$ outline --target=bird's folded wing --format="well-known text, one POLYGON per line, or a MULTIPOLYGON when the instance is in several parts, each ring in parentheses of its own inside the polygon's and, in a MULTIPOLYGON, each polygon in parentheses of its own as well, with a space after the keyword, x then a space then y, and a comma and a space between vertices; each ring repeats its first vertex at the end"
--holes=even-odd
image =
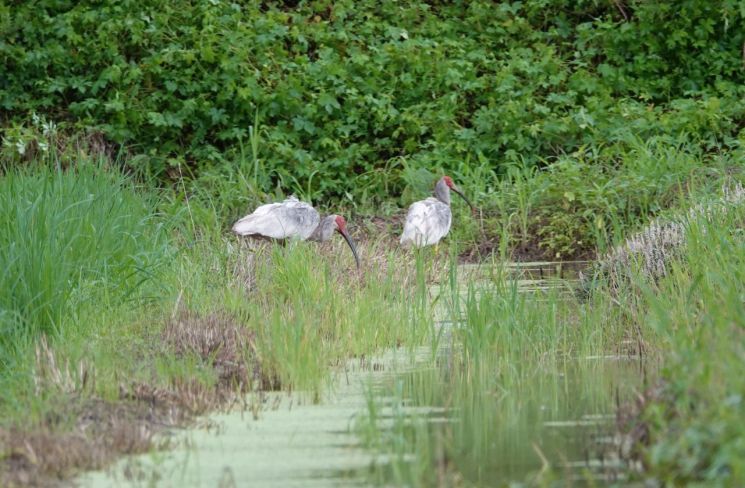
POLYGON ((431 244, 438 242, 447 232, 449 228, 449 222, 447 216, 444 211, 447 210, 445 204, 440 204, 432 199, 416 202, 410 206, 401 239, 401 243, 411 242, 419 246, 431 244), (443 207, 443 212, 439 211, 439 206, 443 207))
POLYGON ((244 217, 236 222, 233 226, 233 232, 240 235, 259 235, 275 239, 297 238, 306 239, 318 224, 320 218, 316 210, 308 204, 294 199, 288 199, 281 203, 266 204, 259 207, 251 214, 244 217))

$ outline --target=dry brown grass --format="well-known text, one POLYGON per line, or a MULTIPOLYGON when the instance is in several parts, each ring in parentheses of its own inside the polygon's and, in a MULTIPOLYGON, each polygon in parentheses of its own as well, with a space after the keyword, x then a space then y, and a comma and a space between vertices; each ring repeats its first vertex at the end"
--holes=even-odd
POLYGON ((217 374, 218 380, 217 389, 229 389, 244 392, 249 389, 254 379, 258 379, 261 372, 257 359, 257 353, 254 342, 255 334, 250 330, 236 321, 232 316, 224 313, 214 313, 207 316, 201 316, 183 311, 178 317, 169 321, 162 334, 163 341, 177 356, 195 355, 212 366, 217 374))
POLYGON ((0 430, 0 444, 3 448, 2 465, 0 480, 3 486, 52 486, 82 470, 102 469, 120 455, 140 453, 165 446, 165 441, 158 442, 154 440, 155 434, 174 425, 162 409, 132 402, 109 402, 99 399, 70 396, 60 398, 61 412, 48 415, 42 424, 30 429, 13 428, 0 430), (73 426, 68 425, 69 418, 73 420, 73 426))
MULTIPOLYGON (((339 237, 323 243, 304 243, 313 248, 318 260, 334 264, 331 268, 339 281, 351 286, 355 286, 384 279, 392 265, 396 270, 413 269, 413 253, 409 250, 404 250, 399 246, 397 236, 387 233, 376 234, 374 230, 367 229, 354 231, 353 235, 360 257, 360 270, 356 269, 352 255, 346 243, 339 237)), ((251 238, 237 238, 228 240, 229 252, 229 266, 235 279, 249 293, 256 291, 257 268, 263 266, 272 267, 271 246, 282 245, 271 241, 251 238)), ((376 225, 384 226, 387 220, 377 218, 372 220, 376 225)), ((409 277, 407 273, 399 276, 405 280, 409 277)))
POLYGON ((60 409, 48 413, 35 426, 0 428, 0 486, 54 486, 82 471, 103 468, 122 455, 141 453, 164 447, 168 443, 156 435, 172 428, 188 426, 199 416, 209 411, 231 407, 241 400, 244 392, 271 382, 263 377, 254 345, 254 334, 228 314, 219 313, 203 316, 188 312, 183 312, 167 322, 160 337, 164 348, 179 356, 193 355, 213 368, 215 380, 213 384, 190 380, 173 379, 168 385, 162 386, 141 382, 120 385, 118 401, 103 400, 95 394, 95 370, 83 361, 73 367, 54 352, 45 339, 41 339, 37 347, 34 381, 37 394, 55 394, 60 409))

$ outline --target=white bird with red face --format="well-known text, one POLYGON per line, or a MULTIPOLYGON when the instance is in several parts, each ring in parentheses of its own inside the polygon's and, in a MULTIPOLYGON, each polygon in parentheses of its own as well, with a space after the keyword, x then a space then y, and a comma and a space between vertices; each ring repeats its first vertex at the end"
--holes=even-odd
POLYGON ((355 244, 347 232, 345 219, 338 215, 331 215, 321 218, 319 214, 310 204, 300 201, 293 195, 281 202, 261 205, 252 213, 238 220, 232 227, 232 231, 241 236, 245 236, 283 241, 287 239, 308 240, 320 242, 324 242, 330 239, 335 231, 342 235, 352 251, 358 268, 359 268, 359 260, 355 244))
POLYGON ((473 207, 449 176, 444 176, 435 184, 434 196, 414 203, 409 207, 403 232, 400 241, 401 245, 412 245, 416 247, 422 247, 438 243, 449 231, 452 219, 452 213, 450 207, 450 190, 456 192, 473 209, 473 207))

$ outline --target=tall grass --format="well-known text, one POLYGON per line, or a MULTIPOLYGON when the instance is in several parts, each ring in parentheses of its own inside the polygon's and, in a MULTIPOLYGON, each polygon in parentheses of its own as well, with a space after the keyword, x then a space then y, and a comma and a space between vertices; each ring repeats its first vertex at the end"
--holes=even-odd
POLYGON ((672 264, 670 273, 656 282, 647 284, 637 312, 658 336, 667 356, 658 388, 648 394, 638 419, 650 436, 637 450, 648 470, 648 475, 668 485, 699 484, 710 486, 745 486, 745 428, 742 421, 745 416, 745 377, 742 373, 745 354, 745 242, 745 206, 740 203, 728 209, 698 218, 687 225, 685 251, 672 264))
POLYGON ((473 248, 483 245, 485 240, 498 240, 500 256, 507 256, 511 250, 525 246, 540 246, 532 252, 541 252, 552 259, 607 250, 626 234, 665 209, 685 203, 691 182, 705 179, 716 180, 722 169, 735 164, 727 154, 707 154, 694 145, 661 138, 642 140, 633 138, 621 144, 591 144, 549 161, 540 170, 533 166, 508 165, 499 176, 490 169, 489 161, 481 160, 470 163, 476 167, 453 175, 482 211, 483 222, 478 223, 457 205, 453 207, 459 224, 452 231, 461 243, 473 248))
MULTIPOLYGON (((248 254, 233 236, 225 237, 225 212, 242 190, 233 186, 226 202, 207 199, 159 201, 134 187, 130 179, 105 166, 82 162, 66 172, 44 166, 8 170, 0 179, 0 369, 9 372, 16 356, 33 363, 31 343, 42 334, 57 335, 56 351, 73 365, 84 357, 97 365, 98 394, 116 399, 121 376, 166 386, 173 377, 203 377, 215 373, 198 360, 180 358, 161 348, 159 331, 181 308, 200 315, 223 311, 256 335, 250 352, 283 389, 322 392, 333 370, 351 357, 364 357, 384 348, 431 343, 435 353, 441 345, 450 353, 434 356, 431 370, 399 378, 384 394, 393 399, 395 430, 381 430, 382 409, 388 405, 371 396, 369 418, 363 430, 371 444, 397 460, 379 473, 381 480, 412 484, 437 482, 444 473, 478 484, 502 475, 510 476, 541 469, 541 459, 531 445, 517 441, 544 437, 537 424, 578 412, 609 412, 615 388, 627 372, 599 366, 587 357, 619 352, 624 338, 674 353, 665 373, 669 395, 645 412, 655 444, 645 455, 664 477, 687 468, 692 480, 703 471, 697 466, 713 466, 710 476, 737 476, 740 428, 734 422, 742 412, 742 383, 737 372, 741 335, 742 269, 741 212, 724 215, 728 220, 691 226, 691 247, 672 273, 659 283, 647 283, 621 294, 600 289, 588 301, 566 300, 553 291, 533 298, 520 293, 515 283, 498 277, 491 282, 460 286, 453 252, 437 300, 456 325, 446 332, 432 324, 432 301, 426 290, 427 263, 393 254, 381 255, 362 247, 366 268, 359 274, 339 239, 321 246, 302 242, 248 254), (402 408, 405 403, 449 410, 447 422, 436 426, 402 408), (514 450, 505 470, 490 461, 514 450), (672 441, 677 431, 693 428, 684 443, 672 441), (174 231, 156 211, 166 207, 174 231), (682 458, 696 466, 679 467, 682 458)), ((587 224, 617 213, 619 201, 640 189, 617 226, 624 230, 638 213, 656 213, 655 203, 669 195, 701 161, 678 147, 665 154, 651 144, 633 165, 631 153, 623 159, 641 176, 617 190, 620 173, 593 173, 601 187, 578 190, 574 196, 579 203, 565 212, 587 224), (653 163, 664 155, 666 172, 653 163), (580 213, 583 205, 599 212, 580 213)), ((558 165, 545 172, 515 173, 503 183, 501 233, 523 241, 536 208, 566 197, 559 186, 588 177, 570 165, 558 165)), ((10 385, 0 373, 4 401, 17 396, 13 409, 0 402, 3 411, 21 417, 36 394, 30 383, 10 385)), ((560 443, 536 444, 548 456, 560 443)), ((52 408, 55 392, 39 410, 52 408)))
POLYGON ((56 334, 64 322, 67 327, 81 326, 72 319, 82 302, 95 299, 101 307, 133 298, 143 284, 151 280, 169 254, 167 236, 160 221, 153 213, 153 200, 136 191, 126 177, 112 169, 88 162, 82 162, 73 169, 64 171, 44 166, 22 169, 10 169, 0 176, 0 302, 0 370, 7 368, 13 352, 42 334, 56 334))
MULTIPOLYGON (((613 415, 619 405, 634 403, 640 392, 647 391, 631 423, 631 432, 645 432, 633 449, 647 470, 643 475, 667 485, 694 483, 739 486, 745 482, 745 451, 742 444, 745 385, 742 374, 745 286, 744 205, 738 200, 715 200, 721 203, 708 212, 685 212, 684 244, 676 250, 656 249, 655 255, 667 255, 667 274, 650 276, 629 261, 629 281, 595 289, 588 300, 565 299, 552 292, 531 296, 518 292, 517 283, 497 279, 493 284, 469 284, 462 299, 463 321, 451 331, 452 345, 425 371, 400 376, 388 385, 370 392, 367 416, 359 422, 360 434, 373 449, 385 456, 373 472, 375 480, 383 484, 490 486, 515 482, 549 486, 559 479, 567 481, 588 476, 589 472, 572 472, 570 461, 586 461, 593 442, 581 425, 571 423, 585 415, 613 415), (641 372, 640 363, 617 361, 625 352, 643 352, 645 369, 654 373, 651 383, 641 372), (545 422, 568 421, 563 435, 544 427, 545 422), (611 361, 598 360, 610 354, 611 361)), ((691 199, 711 202, 711 193, 694 191, 691 199)))
POLYGON ((159 199, 137 190, 129 179, 109 167, 84 162, 65 172, 42 165, 8 171, 0 181, 0 209, 3 213, 0 258, 3 288, 0 292, 3 369, 20 373, 0 379, 10 390, 4 408, 19 416, 22 404, 32 396, 33 345, 42 333, 57 337, 53 347, 66 362, 96 364, 97 395, 117 399, 120 378, 168 387, 174 377, 193 377, 198 368, 157 345, 163 326, 184 310, 198 317, 226 313, 255 335, 251 350, 243 351, 261 364, 261 373, 283 389, 322 392, 333 369, 352 357, 365 357, 383 348, 423 343, 425 334, 422 312, 413 308, 416 291, 402 272, 409 262, 393 254, 380 254, 370 242, 359 248, 368 253, 365 273, 359 273, 342 241, 319 246, 309 243, 292 243, 285 247, 269 245, 252 252, 234 236, 226 236, 219 224, 219 209, 198 200, 179 207, 178 200, 159 199), (158 207, 165 208, 169 215, 158 215, 158 207), (18 368, 9 368, 15 359, 18 368))
POLYGON ((332 255, 312 243, 294 243, 286 247, 275 247, 268 252, 257 256, 255 288, 241 310, 250 318, 249 323, 257 332, 257 342, 264 366, 275 374, 284 388, 306 390, 317 393, 326 385, 332 367, 341 366, 352 357, 364 357, 385 348, 422 344, 429 321, 421 320, 414 306, 417 288, 408 286, 410 282, 402 277, 401 270, 407 263, 393 255, 381 256, 376 266, 367 267, 364 274, 355 271, 346 250, 335 245, 332 255))
POLYGON ((588 434, 575 428, 577 439, 557 436, 543 427, 543 422, 577 420, 583 415, 613 414, 616 389, 626 391, 640 381, 639 375, 620 363, 599 363, 595 358, 614 348, 624 333, 620 326, 603 327, 611 302, 587 304, 563 297, 555 290, 533 296, 520 291, 517 282, 499 276, 493 283, 469 283, 460 296, 462 315, 449 332, 450 343, 428 369, 399 377, 391 385, 371 394, 367 415, 359 424, 361 436, 386 459, 374 472, 376 482, 409 486, 463 483, 478 486, 491 486, 517 481, 530 481, 538 472, 547 483, 559 470, 547 470, 541 455, 554 463, 583 460, 588 434))

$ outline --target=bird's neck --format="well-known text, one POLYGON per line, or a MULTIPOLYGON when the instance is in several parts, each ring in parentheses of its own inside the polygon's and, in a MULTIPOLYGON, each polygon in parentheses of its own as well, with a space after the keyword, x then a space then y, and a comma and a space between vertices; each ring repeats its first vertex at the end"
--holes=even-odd
POLYGON ((323 242, 327 240, 332 236, 334 229, 334 220, 335 220, 333 216, 328 216, 321 219, 318 225, 307 239, 313 241, 323 242))
POLYGON ((441 178, 435 186, 434 195, 438 200, 447 205, 450 205, 451 200, 450 199, 450 192, 449 188, 445 182, 441 178))

